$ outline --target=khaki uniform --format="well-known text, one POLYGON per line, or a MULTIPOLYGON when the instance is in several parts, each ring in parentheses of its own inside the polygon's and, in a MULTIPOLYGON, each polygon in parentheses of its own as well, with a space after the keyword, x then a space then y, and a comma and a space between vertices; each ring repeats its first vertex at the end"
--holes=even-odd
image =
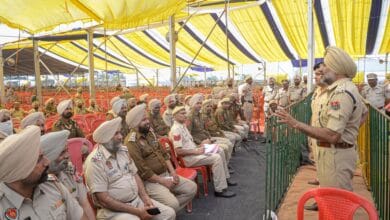
POLYGON ((242 139, 246 137, 246 135, 243 129, 239 130, 235 124, 233 117, 230 110, 224 110, 224 109, 220 107, 219 109, 218 107, 215 113, 215 118, 218 125, 221 130, 226 131, 237 133, 234 131, 238 130, 238 133, 242 139))
POLYGON ((289 89, 285 90, 284 88, 280 88, 278 91, 278 94, 276 99, 278 100, 278 106, 285 107, 289 105, 289 96, 288 98, 289 89))
MULTIPOLYGON (((115 158, 103 145, 98 145, 98 147, 93 150, 87 158, 84 164, 84 171, 87 185, 91 194, 99 192, 106 192, 113 198, 121 202, 126 203, 134 207, 143 207, 143 203, 138 194, 138 187, 136 181, 137 169, 133 160, 129 157, 127 148, 123 145, 118 151, 115 158)), ((103 207, 95 201, 94 202, 96 206, 100 207, 97 212, 97 219, 118 219, 122 220, 129 219, 139 219, 137 216, 127 213, 116 212, 103 207)), ((152 199, 153 204, 160 209, 161 214, 155 216, 151 219, 175 219, 175 213, 173 209, 162 204, 152 199)))
POLYGON ((57 121, 55 122, 52 128, 53 133, 55 131, 67 130, 71 132, 70 133, 68 139, 73 138, 80 137, 84 137, 84 133, 75 121, 71 119, 67 122, 65 122, 63 118, 61 118, 57 121))
POLYGON ((330 148, 324 147, 317 143, 318 145, 318 161, 317 172, 319 181, 323 187, 335 187, 352 191, 352 180, 356 167, 357 155, 355 147, 356 147, 356 142, 359 131, 359 126, 363 111, 363 104, 359 98, 359 93, 355 85, 348 79, 339 79, 327 88, 328 97, 327 104, 322 106, 320 110, 319 121, 320 126, 324 127, 341 134, 341 142, 355 146, 345 149, 337 148, 332 144, 330 148))
POLYGON ((235 133, 226 131, 222 131, 218 126, 217 122, 216 122, 214 114, 211 111, 210 113, 202 112, 202 115, 201 115, 203 122, 204 120, 205 128, 209 133, 212 137, 220 137, 229 139, 230 142, 235 146, 240 144, 241 140, 241 136, 235 133))
POLYGON ((245 117, 242 110, 241 109, 240 105, 236 104, 238 103, 235 103, 231 104, 230 108, 232 119, 235 123, 236 130, 237 129, 245 133, 245 138, 249 137, 248 136, 249 130, 250 130, 249 126, 245 120, 245 117), (240 119, 237 118, 240 117, 240 119))
POLYGON ((55 106, 53 105, 47 105, 44 110, 45 116, 46 118, 57 114, 57 111, 55 106))
POLYGON ((225 90, 226 95, 229 95, 233 93, 238 93, 238 91, 237 87, 231 87, 233 88, 226 87, 225 90))
POLYGON ((298 101, 304 98, 305 94, 305 89, 299 85, 300 86, 298 86, 293 85, 289 87, 288 95, 290 103, 293 103, 298 101))
POLYGON ((122 137, 125 137, 129 134, 130 130, 130 129, 127 123, 126 122, 125 118, 122 118, 121 126, 121 130, 120 130, 122 135, 124 136, 122 137))
POLYGON ((149 111, 148 115, 151 127, 155 133, 159 135, 160 136, 167 136, 169 132, 170 128, 170 127, 167 126, 164 121, 160 114, 154 115, 150 112, 149 111))
POLYGON ((253 113, 253 107, 254 109, 253 102, 253 98, 252 85, 245 83, 242 88, 242 94, 244 103, 242 103, 242 107, 244 114, 245 118, 248 123, 251 122, 253 113))
POLYGON ((368 85, 366 85, 363 89, 361 95, 362 93, 363 98, 367 99, 369 102, 369 103, 378 108, 381 109, 384 107, 386 98, 387 99, 390 99, 390 89, 385 89, 389 86, 379 85, 378 84, 373 88, 368 85))
POLYGON ((167 108, 164 112, 162 117, 163 119, 163 120, 167 126, 172 127, 173 123, 173 113, 172 115, 173 109, 167 108))
MULTIPOLYGON (((319 114, 324 105, 326 105, 328 100, 327 92, 326 88, 317 87, 312 96, 311 105, 312 114, 311 117, 311 126, 316 127, 322 127, 319 123, 319 114)), ((309 142, 309 146, 311 147, 314 160, 315 161, 317 162, 318 160, 317 158, 318 154, 317 150, 318 148, 316 139, 309 137, 308 138, 309 142)))
POLYGON ((68 167, 68 169, 64 171, 61 171, 58 175, 58 179, 68 190, 72 195, 75 198, 80 202, 81 201, 86 201, 87 199, 87 190, 85 185, 84 185, 82 176, 77 175, 73 166, 71 167, 73 168, 68 167))
POLYGON ((200 145, 203 140, 209 139, 215 141, 224 152, 226 157, 226 161, 229 162, 230 160, 234 145, 227 139, 222 137, 211 137, 210 133, 205 129, 205 124, 201 116, 201 112, 194 112, 193 110, 188 114, 187 127, 193 139, 196 144, 200 145))
POLYGON ((102 112, 102 110, 99 106, 95 105, 94 107, 90 106, 87 108, 87 111, 91 113, 102 112))
MULTIPOLYGON (((220 149, 217 153, 213 153, 200 155, 192 155, 184 156, 183 159, 187 167, 206 165, 211 165, 212 167, 214 185, 216 192, 221 192, 222 190, 227 188, 227 183, 226 178, 229 178, 230 176, 225 158, 224 151, 220 149)), ((192 137, 185 124, 181 124, 175 121, 169 134, 170 139, 172 140, 175 148, 192 149, 199 148, 193 141, 192 137)))
POLYGON ((278 90, 278 89, 275 84, 273 88, 268 85, 264 88, 263 92, 264 100, 264 112, 268 112, 269 103, 272 99, 273 100, 277 98, 278 90))
POLYGON ((75 106, 74 108, 74 112, 75 116, 77 114, 85 114, 89 113, 85 107, 79 108, 81 107, 75 106))
POLYGON ((120 98, 128 100, 128 99, 133 98, 134 98, 134 94, 133 96, 132 94, 128 92, 124 92, 120 97, 120 98))
POLYGON ((138 173, 144 181, 146 191, 150 197, 172 208, 177 212, 183 208, 192 200, 196 193, 197 189, 197 185, 191 180, 181 177, 179 183, 172 188, 171 191, 163 185, 148 181, 153 175, 158 175, 161 177, 166 178, 170 176, 166 161, 170 160, 169 154, 160 145, 157 138, 153 132, 150 132, 145 136, 134 129, 132 129, 126 138, 125 143, 128 149, 130 155, 138 169, 138 173))
POLYGON ((17 110, 13 109, 9 110, 11 111, 11 117, 13 118, 17 118, 21 120, 24 118, 25 112, 21 109, 17 110))
POLYGON ((76 200, 72 196, 65 187, 64 185, 57 181, 56 177, 50 176, 47 182, 38 185, 34 190, 32 198, 25 198, 18 193, 14 191, 2 182, 0 185, 0 219, 19 219, 21 220, 26 219, 37 220, 41 219, 50 220, 79 220, 83 215, 83 211, 76 200))

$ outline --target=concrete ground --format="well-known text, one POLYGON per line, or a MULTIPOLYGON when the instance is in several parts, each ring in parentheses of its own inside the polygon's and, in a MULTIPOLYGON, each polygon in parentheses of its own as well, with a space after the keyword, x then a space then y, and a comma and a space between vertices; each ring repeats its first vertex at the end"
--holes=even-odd
MULTIPOLYGON (((302 166, 299 170, 288 192, 277 213, 279 220, 296 220, 296 211, 298 203, 299 198, 308 190, 317 187, 306 183, 310 180, 314 179, 316 174, 315 168, 312 166, 302 166)), ((374 204, 371 194, 367 189, 359 169, 355 173, 353 180, 353 186, 354 192, 362 196, 370 201, 374 204)), ((311 211, 304 211, 304 220, 311 220, 318 219, 317 212, 311 211)), ((354 219, 362 220, 369 219, 365 212, 359 209, 355 215, 354 219)), ((314 200, 309 200, 306 205, 312 204, 314 200)))

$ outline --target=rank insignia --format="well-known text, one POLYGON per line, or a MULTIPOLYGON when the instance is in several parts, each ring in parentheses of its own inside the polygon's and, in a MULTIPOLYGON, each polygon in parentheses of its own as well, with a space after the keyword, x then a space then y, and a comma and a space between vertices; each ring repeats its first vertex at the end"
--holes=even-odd
POLYGON ((181 138, 180 134, 176 135, 173 136, 175 142, 176 141, 180 141, 181 139, 181 138))
POLYGON ((18 210, 15 208, 8 208, 5 212, 5 216, 7 220, 17 219, 18 217, 18 210))
POLYGON ((108 161, 107 159, 106 164, 109 169, 113 169, 113 167, 111 161, 108 161))
POLYGON ((332 101, 331 103, 330 101, 330 105, 331 109, 335 110, 339 110, 340 108, 340 102, 338 101, 332 101))

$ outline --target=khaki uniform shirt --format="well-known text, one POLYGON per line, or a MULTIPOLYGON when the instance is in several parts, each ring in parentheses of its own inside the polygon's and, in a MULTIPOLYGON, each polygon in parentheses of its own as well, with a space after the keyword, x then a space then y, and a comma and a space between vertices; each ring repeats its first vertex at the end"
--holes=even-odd
POLYGON ((45 117, 53 116, 51 115, 56 115, 57 113, 56 107, 53 105, 49 105, 45 106, 45 111, 44 109, 45 117))
POLYGON ((17 110, 13 109, 11 109, 11 117, 13 118, 17 118, 21 120, 24 118, 25 112, 21 109, 17 110))
POLYGON ((102 112, 102 110, 99 106, 95 105, 94 107, 90 106, 87 108, 87 111, 91 113, 102 112))
POLYGON ((194 110, 190 110, 192 111, 188 114, 186 125, 187 123, 187 128, 191 134, 195 143, 197 144, 201 144, 202 141, 211 137, 207 130, 205 129, 205 125, 200 113, 201 112, 195 112, 194 110))
POLYGON ((184 123, 182 124, 179 123, 175 121, 172 127, 171 128, 169 135, 170 139, 173 140, 174 147, 177 148, 182 148, 193 149, 197 148, 197 146, 194 142, 192 137, 189 131, 184 123))
POLYGON ((311 120, 311 125, 314 127, 321 127, 319 123, 319 118, 320 110, 327 104, 328 98, 327 94, 327 90, 326 88, 322 88, 318 86, 315 90, 312 96, 311 107, 312 111, 311 120))
POLYGON ((253 102, 253 96, 252 85, 251 85, 247 83, 245 83, 242 88, 242 94, 244 101, 249 102, 253 102))
POLYGON ((231 115, 230 110, 225 110, 221 108, 218 108, 215 113, 215 115, 216 121, 220 129, 226 131, 235 131, 234 122, 231 115))
MULTIPOLYGON (((123 146, 119 149, 115 156, 110 153, 104 146, 99 144, 89 155, 84 163, 84 172, 87 185, 91 193, 102 192, 107 192, 111 197, 124 203, 127 203, 132 201, 138 197, 138 188, 135 177, 138 172, 133 160, 129 157, 127 148, 123 146)), ((96 205, 100 205, 94 201, 96 205)))
POLYGON ((305 96, 305 92, 304 88, 299 85, 300 86, 298 86, 293 85, 289 87, 289 91, 288 92, 289 99, 291 103, 295 102, 301 99, 305 96))
POLYGON ((130 155, 133 159, 137 168, 138 168, 138 173, 143 180, 147 180, 155 174, 159 175, 169 170, 167 169, 166 161, 170 159, 169 155, 166 150, 161 147, 155 134, 151 130, 146 136, 142 134, 134 129, 133 128, 125 139, 125 143, 128 149, 130 155))
POLYGON ((88 112, 85 107, 79 108, 81 107, 75 106, 74 110, 74 114, 87 114, 88 112))
POLYGON ((369 101, 369 103, 378 108, 380 108, 384 107, 385 103, 385 100, 390 98, 390 91, 386 91, 385 86, 381 85, 377 85, 373 88, 368 85, 367 85, 363 88, 362 92, 362 96, 369 101))
POLYGON ((173 113, 172 115, 173 110, 169 108, 167 108, 164 112, 162 117, 163 119, 163 120, 167 126, 172 127, 173 123, 173 113))
POLYGON ((341 138, 343 142, 350 144, 355 144, 359 131, 360 121, 362 116, 363 110, 363 104, 359 96, 360 96, 358 90, 354 84, 352 83, 350 79, 339 79, 327 88, 328 97, 327 104, 320 110, 319 121, 321 127, 325 127, 334 131, 341 134, 341 138), (348 92, 351 94, 350 96, 348 92), (354 97, 353 99, 351 95, 354 97))
POLYGON ((58 175, 58 179, 68 190, 72 195, 75 198, 79 201, 85 201, 86 198, 87 200, 87 190, 83 182, 83 178, 77 174, 75 172, 74 166, 73 168, 69 168, 65 171, 61 171, 58 175))
POLYGON ((242 110, 241 109, 241 105, 240 105, 236 103, 232 104, 231 104, 230 108, 232 119, 236 122, 239 116, 241 118, 239 119, 244 121, 246 120, 242 110))
POLYGON ((282 107, 285 107, 289 105, 289 99, 288 95, 289 89, 285 90, 284 88, 280 88, 278 91, 278 94, 276 99, 278 100, 278 105, 282 107))
POLYGON ((68 139, 73 138, 80 137, 84 137, 84 133, 83 132, 76 122, 73 120, 72 119, 67 122, 65 122, 63 118, 61 118, 57 121, 56 121, 52 128, 53 133, 55 131, 67 130, 71 132, 70 133, 68 139))
POLYGON ((47 182, 38 185, 34 190, 32 198, 25 198, 18 193, 14 191, 2 182, 0 185, 0 220, 7 220, 18 219, 21 220, 27 219, 36 220, 79 220, 83 215, 83 211, 78 202, 73 198, 64 185, 57 181, 55 177, 50 176, 47 182))
POLYGON ((275 99, 276 99, 278 93, 278 89, 275 84, 273 88, 271 88, 268 84, 264 89, 264 93, 263 91, 264 97, 264 101, 267 103, 272 100, 275 99))
POLYGON ((212 137, 225 137, 224 133, 222 131, 218 126, 217 122, 216 122, 214 114, 211 112, 208 114, 204 112, 203 111, 201 115, 203 122, 204 120, 205 128, 209 133, 212 137))
POLYGON ((160 114, 154 115, 150 112, 148 112, 149 120, 152 128, 155 133, 161 136, 165 136, 168 135, 170 129, 165 123, 163 119, 160 114))
POLYGON ((233 93, 238 93, 238 91, 237 87, 231 87, 233 88, 226 87, 225 90, 226 95, 229 95, 233 93))

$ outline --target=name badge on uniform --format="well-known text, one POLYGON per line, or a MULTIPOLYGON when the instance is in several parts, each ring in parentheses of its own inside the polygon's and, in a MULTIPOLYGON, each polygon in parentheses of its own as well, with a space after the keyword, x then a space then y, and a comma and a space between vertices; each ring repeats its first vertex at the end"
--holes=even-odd
POLYGON ((5 211, 4 215, 7 220, 17 219, 18 217, 18 210, 15 208, 9 208, 5 211))

